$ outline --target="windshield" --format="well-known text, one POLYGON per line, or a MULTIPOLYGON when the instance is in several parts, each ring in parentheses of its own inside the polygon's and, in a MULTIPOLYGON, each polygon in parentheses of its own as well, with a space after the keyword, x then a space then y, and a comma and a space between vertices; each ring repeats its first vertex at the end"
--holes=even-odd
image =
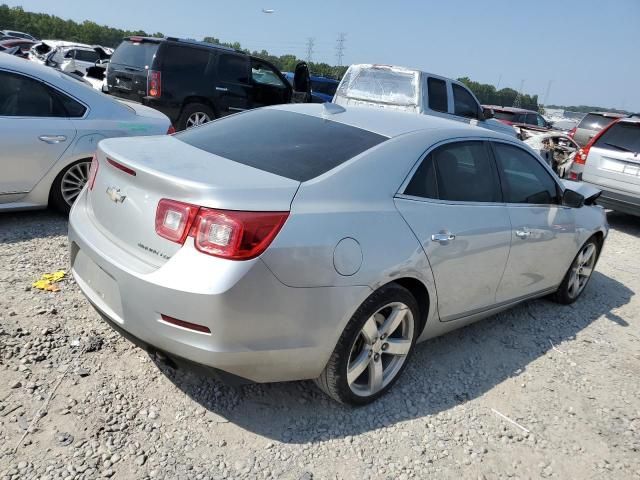
POLYGON ((129 40, 125 40, 117 47, 111 58, 111 64, 119 64, 142 69, 149 69, 151 66, 155 55, 160 44, 153 42, 133 42, 129 40))
POLYGON ((602 115, 589 113, 582 119, 577 128, 590 130, 599 131, 614 121, 617 118, 607 117, 602 115))
POLYGON ((418 106, 418 92, 419 72, 400 68, 365 66, 351 66, 338 87, 336 95, 348 98, 404 106, 418 106))

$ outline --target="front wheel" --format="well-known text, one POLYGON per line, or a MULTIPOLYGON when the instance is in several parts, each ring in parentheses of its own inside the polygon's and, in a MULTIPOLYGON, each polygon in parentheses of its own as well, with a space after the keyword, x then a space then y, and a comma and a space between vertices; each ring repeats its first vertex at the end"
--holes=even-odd
POLYGON ((570 304, 576 301, 584 290, 590 279, 599 255, 600 246, 595 238, 590 238, 582 247, 574 259, 561 284, 557 291, 552 295, 552 299, 558 303, 565 304, 570 304))
POLYGON ((63 213, 68 214, 74 202, 86 184, 89 174, 91 163, 90 159, 75 162, 68 166, 60 172, 53 182, 50 193, 50 204, 63 213))
POLYGON ((402 373, 413 350, 418 332, 419 308, 415 299, 409 291, 400 285, 390 284, 372 294, 361 306, 352 317, 340 338, 328 363, 321 375, 315 382, 324 392, 339 402, 354 405, 362 405, 372 402, 389 390, 402 373))

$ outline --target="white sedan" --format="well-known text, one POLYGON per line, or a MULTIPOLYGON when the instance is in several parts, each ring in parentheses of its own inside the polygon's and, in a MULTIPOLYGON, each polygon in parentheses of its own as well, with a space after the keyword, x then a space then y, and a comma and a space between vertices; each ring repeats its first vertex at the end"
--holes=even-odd
POLYGON ((165 134, 173 131, 168 117, 157 111, 138 104, 121 102, 99 92, 82 82, 62 72, 12 56, 0 53, 0 158, 0 210, 45 208, 49 203, 66 213, 86 183, 93 155, 99 141, 105 138, 116 137, 165 134))

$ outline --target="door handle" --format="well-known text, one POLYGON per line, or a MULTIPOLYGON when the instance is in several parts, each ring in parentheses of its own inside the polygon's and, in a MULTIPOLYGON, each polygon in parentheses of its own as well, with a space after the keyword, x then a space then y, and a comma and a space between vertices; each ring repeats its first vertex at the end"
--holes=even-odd
POLYGON ((43 136, 39 136, 39 141, 40 140, 46 143, 53 144, 57 144, 66 141, 67 137, 63 135, 41 135, 43 136))
POLYGON ((520 230, 516 230, 516 232, 515 233, 518 238, 524 239, 528 238, 531 234, 532 233, 528 230, 524 229, 520 230))
POLYGON ((224 87, 219 87, 217 86, 215 87, 216 91, 227 92, 228 90, 228 88, 224 87))
POLYGON ((439 233, 437 234, 432 234, 431 236, 431 240, 435 242, 439 242, 442 243, 454 240, 456 238, 455 234, 449 233, 439 233))

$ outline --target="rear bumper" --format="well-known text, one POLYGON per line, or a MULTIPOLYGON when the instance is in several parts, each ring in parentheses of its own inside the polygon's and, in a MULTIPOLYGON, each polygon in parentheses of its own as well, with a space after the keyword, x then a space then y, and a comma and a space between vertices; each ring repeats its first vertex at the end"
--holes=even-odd
POLYGON ((244 262, 229 261, 201 254, 188 242, 160 268, 146 266, 107 238, 96 228, 86 200, 87 192, 83 191, 70 213, 69 234, 71 249, 71 270, 79 287, 98 311, 122 332, 147 349, 160 351, 170 357, 192 362, 256 382, 265 382, 307 379, 319 376, 334 348, 349 318, 371 291, 368 287, 342 287, 294 288, 283 285, 259 258, 244 262), (202 333, 162 321, 161 314, 208 327, 211 333, 202 333))
POLYGON ((640 216, 640 196, 635 196, 628 193, 613 189, 609 187, 605 187, 589 182, 584 182, 603 191, 596 203, 604 207, 605 208, 633 215, 640 216))
POLYGON ((179 118, 181 111, 181 105, 169 103, 165 100, 146 96, 141 98, 141 103, 144 105, 159 111, 164 114, 170 119, 171 123, 175 126, 179 118))

